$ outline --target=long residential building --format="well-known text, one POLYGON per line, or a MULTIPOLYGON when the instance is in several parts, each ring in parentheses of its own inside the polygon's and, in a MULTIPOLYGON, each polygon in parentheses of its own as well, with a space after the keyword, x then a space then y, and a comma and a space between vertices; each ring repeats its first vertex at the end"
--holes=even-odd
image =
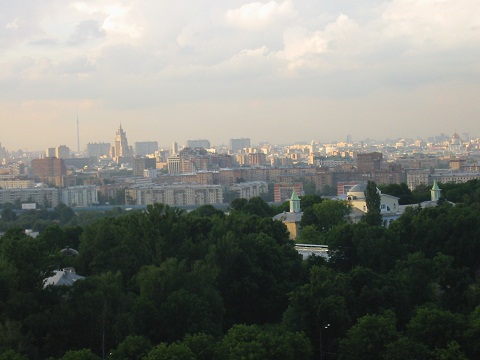
POLYGON ((181 183, 183 184, 159 185, 148 184, 136 185, 125 189, 125 201, 127 205, 148 205, 156 203, 161 203, 172 206, 188 206, 214 204, 218 204, 223 202, 223 188, 219 185, 189 184, 181 183))
POLYGON ((258 181, 250 182, 236 183, 230 187, 230 191, 236 194, 239 198, 250 199, 254 197, 259 197, 261 194, 268 193, 268 185, 266 182, 258 181))
POLYGON ((62 202, 66 205, 72 207, 86 207, 98 204, 98 187, 90 185, 91 186, 81 186, 69 187, 62 190, 62 202))
POLYGON ((3 189, 8 189, 29 188, 33 188, 35 184, 34 184, 33 180, 27 180, 29 179, 24 180, 16 179, 0 179, 0 188, 3 189))
POLYGON ((431 175, 431 179, 435 180, 440 183, 464 183, 468 181, 476 179, 480 179, 480 173, 476 172, 448 172, 444 173, 431 175))
POLYGON ((60 202, 61 196, 61 190, 54 188, 17 188, 15 189, 4 189, 0 190, 0 204, 10 203, 14 203, 18 201, 22 203, 27 203, 35 202, 42 206, 53 207, 57 206, 60 202))

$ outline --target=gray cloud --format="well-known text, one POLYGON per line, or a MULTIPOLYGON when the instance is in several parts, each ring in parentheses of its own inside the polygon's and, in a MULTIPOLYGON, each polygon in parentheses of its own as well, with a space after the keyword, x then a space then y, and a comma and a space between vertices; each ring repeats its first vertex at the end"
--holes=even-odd
POLYGON ((99 21, 90 19, 88 20, 84 20, 78 24, 75 28, 74 33, 67 39, 67 44, 71 46, 80 45, 91 40, 99 39, 100 38, 105 37, 106 33, 100 26, 99 21))

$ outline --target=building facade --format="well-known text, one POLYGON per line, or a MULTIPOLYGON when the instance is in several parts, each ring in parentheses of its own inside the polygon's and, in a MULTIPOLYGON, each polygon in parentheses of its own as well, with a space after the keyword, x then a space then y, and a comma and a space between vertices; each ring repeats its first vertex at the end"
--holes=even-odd
POLYGON ((116 133, 114 144, 111 149, 110 156, 115 162, 120 163, 130 162, 132 158, 133 154, 132 153, 132 149, 129 147, 127 137, 125 132, 120 124, 119 128, 116 133))
POLYGON ((255 182, 250 182, 238 183, 231 186, 230 189, 231 192, 235 193, 236 197, 240 198, 249 199, 253 197, 258 197, 263 194, 268 193, 268 183, 260 181, 255 182))
POLYGON ((68 187, 62 190, 62 202, 66 205, 72 207, 87 207, 98 204, 98 187, 94 186, 77 186, 73 187, 68 187))
POLYGON ((198 206, 210 204, 218 204, 223 202, 223 191, 222 186, 218 185, 188 184, 158 185, 147 184, 143 185, 137 185, 125 189, 125 203, 128 205, 148 205, 156 203, 162 203, 171 206, 198 206))
POLYGON ((135 142, 134 147, 136 156, 144 156, 154 154, 157 150, 158 152, 158 142, 156 141, 146 141, 142 142, 135 142))
POLYGON ((0 204, 12 203, 11 204, 19 201, 21 203, 30 203, 34 202, 39 204, 40 206, 51 207, 56 207, 61 201, 61 193, 59 189, 53 188, 26 188, 20 189, 4 189, 0 190, 0 204))
POLYGON ((31 163, 32 168, 34 176, 38 177, 40 181, 61 187, 64 183, 64 178, 66 174, 66 166, 64 160, 60 158, 52 157, 48 157, 43 159, 33 159, 31 163))

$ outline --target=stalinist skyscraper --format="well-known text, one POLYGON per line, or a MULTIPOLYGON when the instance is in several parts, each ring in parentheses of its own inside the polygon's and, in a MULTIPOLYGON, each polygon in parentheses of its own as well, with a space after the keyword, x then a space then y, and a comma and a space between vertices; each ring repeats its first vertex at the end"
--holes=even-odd
POLYGON ((129 147, 127 138, 125 133, 120 123, 119 128, 116 133, 114 144, 111 148, 110 155, 114 161, 120 164, 124 163, 133 162, 133 151, 131 147, 129 147))

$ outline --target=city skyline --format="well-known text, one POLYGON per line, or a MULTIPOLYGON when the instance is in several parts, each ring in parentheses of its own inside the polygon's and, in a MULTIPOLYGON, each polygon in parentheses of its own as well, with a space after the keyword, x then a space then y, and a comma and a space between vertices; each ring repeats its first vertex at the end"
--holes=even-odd
POLYGON ((96 0, 87 2, 69 1, 58 2, 25 0, 3 6, 0 18, 0 144, 10 150, 23 149, 38 150, 63 144, 77 150, 77 115, 79 119, 81 150, 90 142, 113 142, 116 129, 121 122, 131 142, 154 140, 165 146, 175 141, 184 145, 188 139, 208 139, 214 144, 226 144, 230 138, 248 137, 255 143, 265 140, 275 143, 289 143, 297 141, 344 140, 350 134, 354 139, 421 138, 441 133, 480 134, 480 105, 476 98, 480 90, 478 59, 480 54, 480 2, 473 0, 369 1, 260 1, 256 2, 207 0, 198 3, 192 0, 155 2, 147 1, 96 0))

